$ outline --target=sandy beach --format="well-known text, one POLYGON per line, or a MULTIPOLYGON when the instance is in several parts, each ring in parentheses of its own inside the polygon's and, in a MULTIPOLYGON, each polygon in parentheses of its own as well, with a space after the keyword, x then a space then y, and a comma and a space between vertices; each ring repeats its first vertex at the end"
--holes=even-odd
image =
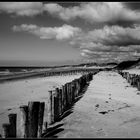
MULTIPOLYGON (((130 84, 123 78, 118 73, 109 71, 102 71, 93 76, 93 79, 90 83, 82 98, 77 102, 76 102, 74 106, 64 114, 65 117, 60 121, 49 127, 54 129, 50 137, 57 138, 107 138, 105 137, 112 138, 136 138, 140 137, 140 132, 139 134, 140 126, 140 92, 135 88, 130 86, 130 84)), ((0 106, 0 131, 2 127, 2 123, 9 121, 7 115, 12 112, 17 112, 18 115, 19 105, 26 105, 30 100, 37 101, 47 101, 48 90, 55 88, 53 87, 58 87, 76 78, 78 78, 82 75, 77 75, 59 76, 29 79, 4 83, 0 85, 0 101, 1 99, 0 106)), ((46 119, 45 114, 44 116, 44 122, 46 119)), ((19 124, 19 117, 17 122, 19 124)))
POLYGON ((106 138, 104 137, 113 138, 133 138, 140 137, 140 132, 139 134, 140 126, 140 99, 139 90, 138 92, 136 88, 131 87, 127 81, 121 77, 118 73, 112 72, 107 72, 103 71, 95 75, 83 97, 77 102, 67 117, 66 117, 58 123, 55 125, 58 126, 57 130, 53 137, 64 138, 106 138))
POLYGON ((46 102, 48 97, 48 91, 54 89, 55 87, 59 87, 66 83, 71 81, 76 78, 78 78, 82 75, 80 74, 76 74, 78 75, 57 76, 48 77, 29 79, 7 82, 3 83, 0 84, 0 135, 2 132, 2 124, 8 122, 8 114, 11 113, 18 113, 19 111, 19 106, 22 105, 27 105, 28 103, 28 101, 42 101, 46 102))

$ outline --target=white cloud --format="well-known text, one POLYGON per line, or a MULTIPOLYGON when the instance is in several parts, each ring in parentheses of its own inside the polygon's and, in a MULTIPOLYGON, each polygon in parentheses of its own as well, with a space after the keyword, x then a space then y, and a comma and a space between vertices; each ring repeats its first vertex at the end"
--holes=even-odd
POLYGON ((37 15, 43 12, 43 6, 42 2, 0 2, 0 12, 4 12, 18 15, 19 16, 32 16, 37 15))
POLYGON ((129 9, 120 2, 84 2, 79 5, 81 6, 75 6, 66 8, 61 6, 61 5, 54 3, 45 4, 43 9, 53 15, 57 16, 62 19, 66 21, 77 18, 78 17, 82 19, 86 20, 92 23, 97 22, 107 22, 112 23, 120 21, 140 21, 140 12, 129 9))
POLYGON ((79 6, 64 7, 56 3, 51 3, 43 4, 43 2, 0 2, 0 12, 7 12, 5 13, 15 14, 19 16, 34 16, 40 14, 44 12, 47 12, 54 16, 56 16, 63 20, 68 21, 72 19, 80 18, 94 24, 96 22, 110 23, 114 23, 122 21, 133 22, 140 22, 140 13, 137 9, 137 11, 130 9, 120 2, 83 2, 79 3, 79 6))
POLYGON ((89 32, 87 38, 88 39, 93 41, 97 43, 98 42, 99 42, 105 45, 133 45, 131 44, 135 45, 140 44, 140 26, 137 26, 133 28, 128 27, 126 28, 119 26, 115 25, 117 26, 104 26, 104 28, 102 29, 96 29, 92 31, 89 32))
POLYGON ((139 57, 140 49, 140 26, 134 26, 133 28, 127 27, 127 28, 119 26, 114 26, 116 25, 112 26, 105 26, 101 29, 97 29, 80 34, 79 35, 78 39, 76 38, 75 38, 69 43, 72 45, 78 47, 81 51, 81 56, 92 60, 95 59, 97 60, 95 61, 109 59, 116 61, 120 61, 124 60, 137 58, 139 57))
POLYGON ((19 26, 14 25, 12 29, 17 32, 24 31, 35 35, 40 37, 42 39, 56 39, 58 40, 69 39, 76 36, 80 31, 81 33, 81 29, 77 27, 73 27, 69 25, 64 24, 62 27, 40 27, 35 25, 31 25, 23 24, 19 26))
POLYGON ((69 39, 71 40, 70 44, 77 47, 81 50, 81 55, 87 58, 92 59, 104 61, 111 60, 119 61, 137 57, 139 57, 140 51, 140 25, 138 24, 140 21, 140 11, 135 11, 126 7, 123 3, 117 2, 84 2, 79 5, 80 6, 64 7, 55 3, 44 4, 41 2, 0 2, 0 12, 4 12, 17 15, 18 16, 34 16, 46 12, 50 13, 50 14, 59 18, 65 21, 73 20, 77 18, 80 18, 89 22, 93 24, 95 23, 111 23, 114 25, 109 27, 109 24, 100 29, 97 29, 86 32, 82 32, 80 28, 64 24, 63 26, 59 27, 38 27, 40 26, 29 24, 31 25, 24 24, 17 26, 15 25, 13 28, 14 31, 19 32, 23 31, 37 36, 43 39, 56 39, 58 40, 69 39), (131 22, 138 23, 133 27, 123 27, 118 25, 117 26, 118 22, 131 22))

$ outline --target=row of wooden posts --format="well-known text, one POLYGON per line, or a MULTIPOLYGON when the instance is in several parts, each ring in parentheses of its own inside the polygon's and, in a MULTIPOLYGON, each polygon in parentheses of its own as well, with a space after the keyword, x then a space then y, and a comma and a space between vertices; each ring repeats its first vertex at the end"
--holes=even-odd
POLYGON ((123 76, 122 77, 126 79, 128 82, 128 84, 129 82, 131 86, 132 84, 132 86, 138 88, 136 89, 140 90, 140 75, 135 74, 131 74, 128 72, 126 72, 118 71, 119 74, 123 76))
MULTIPOLYGON (((79 69, 75 70, 65 70, 59 71, 49 72, 45 72, 45 74, 43 75, 48 76, 55 76, 60 75, 58 76, 65 75, 71 75, 80 73, 83 74, 92 73, 93 71, 93 69, 79 69)), ((95 70, 94 69, 94 71, 95 71, 95 70)))
MULTIPOLYGON (((92 80, 93 75, 97 73, 98 72, 93 72, 95 73, 90 73, 83 75, 78 79, 75 79, 71 82, 67 83, 60 88, 56 88, 55 90, 49 91, 49 98, 47 104, 47 122, 42 121, 44 120, 44 118, 45 102, 33 101, 28 102, 28 105, 20 106, 20 123, 18 126, 20 133, 20 138, 41 138, 42 136, 43 130, 43 125, 45 126, 44 130, 46 133, 48 125, 51 125, 59 120, 64 113, 74 104, 76 100, 81 94, 86 85, 92 80)), ((7 138, 11 137, 16 138, 17 136, 17 114, 9 114, 9 123, 2 124, 3 130, 2 138, 7 138)))
POLYGON ((73 70, 69 69, 57 70, 43 71, 37 72, 33 71, 35 72, 22 73, 7 75, 6 75, 2 77, 0 77, 0 82, 2 82, 10 80, 10 81, 12 80, 23 79, 31 77, 42 77, 57 76, 70 75, 77 74, 81 73, 82 75, 85 74, 90 73, 94 71, 99 71, 96 69, 83 68, 79 68, 77 69, 71 69, 73 70))

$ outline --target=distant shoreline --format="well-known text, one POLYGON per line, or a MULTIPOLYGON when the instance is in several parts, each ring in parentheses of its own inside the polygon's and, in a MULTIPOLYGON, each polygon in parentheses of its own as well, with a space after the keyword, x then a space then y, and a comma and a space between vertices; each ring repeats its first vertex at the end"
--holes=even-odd
MULTIPOLYGON (((66 74, 73 73, 88 72, 94 72, 99 70, 99 68, 95 69, 96 68, 86 68, 82 67, 84 68, 75 68, 59 69, 61 68, 57 69, 58 68, 54 69, 36 69, 31 71, 23 72, 9 72, 9 74, 4 75, 4 74, 2 75, 1 73, 0 78, 0 83, 3 82, 17 80, 25 79, 30 78, 44 77, 51 76, 66 74)), ((24 69, 26 69, 25 67, 24 69)))

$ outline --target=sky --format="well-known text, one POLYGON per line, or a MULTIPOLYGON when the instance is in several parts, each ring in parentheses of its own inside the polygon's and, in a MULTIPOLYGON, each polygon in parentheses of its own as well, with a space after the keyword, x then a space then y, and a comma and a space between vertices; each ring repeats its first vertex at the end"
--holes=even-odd
POLYGON ((140 3, 124 2, 47 2, 0 2, 0 66, 8 65, 11 66, 35 66, 58 65, 75 64, 89 62, 103 63, 116 62, 118 63, 122 61, 131 60, 135 60, 140 58, 140 3))

